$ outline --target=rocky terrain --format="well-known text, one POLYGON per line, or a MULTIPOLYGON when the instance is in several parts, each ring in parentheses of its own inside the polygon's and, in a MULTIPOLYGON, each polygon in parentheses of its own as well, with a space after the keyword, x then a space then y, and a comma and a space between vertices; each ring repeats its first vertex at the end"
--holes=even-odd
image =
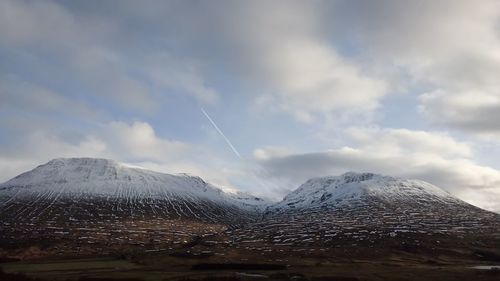
POLYGON ((441 250, 482 248, 487 249, 500 249, 500 215, 480 209, 456 198, 443 190, 426 182, 401 179, 367 173, 350 173, 335 177, 328 177, 311 179, 284 198, 281 202, 271 205, 265 210, 262 220, 250 223, 243 228, 232 230, 229 235, 234 238, 234 246, 257 252, 278 254, 291 252, 301 256, 328 256, 333 251, 354 253, 363 251, 371 255, 387 255, 387 249, 399 250, 418 254, 429 255, 438 254, 441 250))
POLYGON ((422 181, 401 179, 368 173, 347 173, 340 176, 311 179, 276 204, 249 195, 227 193, 197 177, 185 175, 169 175, 131 167, 110 160, 79 158, 75 159, 55 159, 0 185, 0 255, 9 258, 25 259, 49 256, 90 256, 132 252, 157 253, 196 257, 221 256, 233 253, 240 257, 273 256, 275 262, 284 261, 288 255, 307 257, 369 255, 376 256, 388 255, 387 249, 422 255, 432 255, 453 249, 457 255, 471 255, 476 251, 500 248, 500 215, 480 209, 456 198, 438 187, 422 181))

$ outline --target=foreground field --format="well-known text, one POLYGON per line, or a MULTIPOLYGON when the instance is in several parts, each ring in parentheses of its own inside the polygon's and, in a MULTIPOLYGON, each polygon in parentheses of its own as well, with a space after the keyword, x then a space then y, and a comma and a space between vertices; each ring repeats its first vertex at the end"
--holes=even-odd
POLYGON ((137 256, 127 259, 119 259, 111 257, 76 259, 51 259, 0 263, 3 272, 0 280, 22 280, 23 276, 13 274, 22 273, 29 278, 40 280, 79 280, 83 281, 116 280, 158 281, 163 280, 275 280, 309 280, 313 281, 330 280, 342 280, 346 281, 367 280, 500 280, 500 269, 476 269, 472 266, 483 265, 493 265, 493 262, 474 262, 463 260, 453 260, 442 257, 430 260, 419 259, 418 257, 393 255, 383 260, 374 260, 303 257, 304 258, 290 258, 282 262, 276 262, 276 258, 247 256, 243 258, 233 253, 234 262, 227 262, 232 256, 199 258, 175 257, 170 255, 156 254, 137 256))

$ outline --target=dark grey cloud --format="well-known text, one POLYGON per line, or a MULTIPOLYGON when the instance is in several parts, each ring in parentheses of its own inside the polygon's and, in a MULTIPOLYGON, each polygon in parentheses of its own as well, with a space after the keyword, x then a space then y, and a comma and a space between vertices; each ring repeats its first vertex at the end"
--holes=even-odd
POLYGON ((426 94, 420 97, 421 105, 421 111, 435 123, 441 125, 448 126, 463 131, 486 136, 491 135, 498 135, 500 132, 500 99, 491 96, 483 97, 478 94, 471 93, 466 95, 458 96, 451 96, 445 93, 438 92, 426 94))

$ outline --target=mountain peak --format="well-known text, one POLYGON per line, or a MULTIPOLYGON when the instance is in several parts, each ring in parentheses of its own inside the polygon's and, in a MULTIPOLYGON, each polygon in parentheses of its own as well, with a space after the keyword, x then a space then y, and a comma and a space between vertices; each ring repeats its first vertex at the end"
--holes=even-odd
POLYGON ((327 184, 340 183, 345 183, 360 182, 367 181, 375 179, 380 179, 384 178, 389 179, 395 179, 395 178, 378 174, 367 172, 358 172, 350 171, 345 173, 344 173, 339 176, 328 176, 318 177, 312 178, 306 181, 305 186, 307 183, 320 182, 326 182, 327 184))
POLYGON ((343 178, 345 182, 360 182, 373 179, 375 177, 384 177, 382 176, 377 174, 366 172, 355 172, 351 171, 345 173, 340 176, 341 177, 343 178))
POLYGON ((122 215, 150 215, 156 218, 160 213, 166 217, 177 218, 181 217, 198 220, 207 220, 212 222, 227 221, 236 221, 255 217, 257 213, 267 205, 268 201, 258 200, 251 196, 242 197, 230 194, 196 176, 184 174, 176 175, 156 172, 142 168, 134 167, 109 159, 93 158, 56 158, 16 177, 0 185, 0 198, 7 198, 3 203, 7 202, 19 206, 35 200, 38 204, 33 204, 33 213, 56 208, 64 208, 69 204, 77 204, 85 214, 93 212, 99 207, 102 214, 113 215, 108 208, 119 209, 122 215))
POLYGON ((344 205, 363 204, 370 200, 375 200, 389 204, 437 202, 460 203, 464 203, 455 198, 445 191, 429 183, 419 180, 403 179, 371 173, 363 172, 348 172, 338 176, 328 176, 309 179, 297 189, 286 196, 283 201, 275 205, 275 209, 280 211, 287 210, 293 210, 313 208, 336 208, 344 205))
POLYGON ((115 165, 120 165, 120 163, 114 160, 110 159, 103 158, 81 157, 70 157, 68 158, 55 158, 46 163, 45 165, 94 165, 98 164, 115 165))
POLYGON ((57 164, 80 163, 80 164, 89 163, 111 163, 118 164, 118 162, 114 160, 110 159, 103 158, 83 157, 62 157, 58 158, 55 158, 47 162, 46 164, 52 165, 57 164))

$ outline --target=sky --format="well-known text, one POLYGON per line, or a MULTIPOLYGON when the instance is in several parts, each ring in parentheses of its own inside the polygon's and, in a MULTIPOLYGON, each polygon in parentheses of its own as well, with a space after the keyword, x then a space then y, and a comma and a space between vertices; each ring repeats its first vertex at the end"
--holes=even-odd
POLYGON ((167 173, 188 173, 197 175, 226 190, 239 191, 278 200, 309 178, 343 173, 348 171, 369 172, 425 180, 468 202, 500 213, 500 0, 427 0, 235 1, 50 1, 0 0, 0 181, 5 181, 52 159, 62 157, 102 157, 167 173))

